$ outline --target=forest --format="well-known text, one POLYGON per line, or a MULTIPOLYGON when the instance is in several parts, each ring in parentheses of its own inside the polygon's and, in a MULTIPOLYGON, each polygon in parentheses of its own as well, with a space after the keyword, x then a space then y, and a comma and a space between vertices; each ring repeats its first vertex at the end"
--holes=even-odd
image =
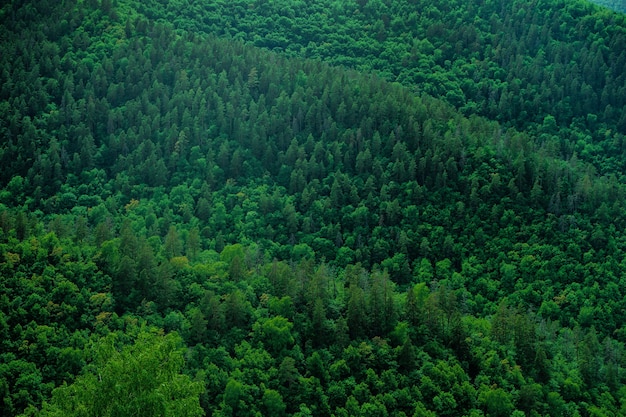
POLYGON ((626 11, 626 2, 623 1, 625 0, 593 0, 593 3, 603 6, 616 11, 619 12, 625 13, 626 11))
POLYGON ((613 416, 626 414, 626 15, 582 0, 484 1, 388 0, 195 0, 14 0, 0 7, 0 372, 0 416, 394 416, 613 416))

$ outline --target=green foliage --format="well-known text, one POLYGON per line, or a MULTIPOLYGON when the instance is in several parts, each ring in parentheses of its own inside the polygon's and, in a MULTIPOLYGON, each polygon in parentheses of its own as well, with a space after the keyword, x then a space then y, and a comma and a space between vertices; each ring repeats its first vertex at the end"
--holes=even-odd
POLYGON ((603 6, 622 13, 626 13, 626 5, 623 1, 615 0, 593 0, 593 3, 603 6))
POLYGON ((289 322, 286 318, 280 316, 276 316, 269 319, 260 319, 253 325, 254 338, 258 339, 274 357, 279 357, 282 352, 291 347, 294 341, 291 331, 293 324, 289 322))
POLYGON ((78 377, 72 384, 59 387, 54 390, 50 403, 45 403, 39 416, 130 416, 139 414, 149 416, 199 416, 203 414, 198 401, 202 386, 181 373, 183 365, 183 355, 180 349, 181 339, 174 334, 164 335, 144 332, 139 334, 134 344, 126 346, 120 351, 115 348, 114 341, 111 337, 101 340, 93 347, 95 360, 86 373, 78 377))
POLYGON ((455 415, 615 415, 624 406, 625 275, 624 97, 624 17, 582 2, 539 1, 530 8, 523 2, 395 1, 220 1, 66 1, 61 4, 38 0, 0 6, 0 324, 0 414, 5 415, 192 415, 404 416, 455 415), (139 331, 147 326, 165 329, 163 333, 139 331))
POLYGON ((495 389, 489 389, 482 392, 479 396, 479 401, 486 412, 487 416, 507 416, 511 415, 514 409, 511 396, 500 388, 495 389))

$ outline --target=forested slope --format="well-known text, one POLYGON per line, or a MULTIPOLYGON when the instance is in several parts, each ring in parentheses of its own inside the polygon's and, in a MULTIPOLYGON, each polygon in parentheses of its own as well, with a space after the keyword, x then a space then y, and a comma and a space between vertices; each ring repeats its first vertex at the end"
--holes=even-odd
POLYGON ((467 115, 480 114, 503 123, 536 133, 547 116, 554 116, 560 141, 554 149, 567 158, 574 152, 586 159, 594 161, 598 170, 623 169, 623 150, 621 145, 626 128, 626 84, 625 15, 615 13, 587 2, 558 0, 473 2, 440 0, 362 1, 337 2, 330 0, 316 2, 292 1, 256 2, 246 0, 213 2, 204 8, 199 2, 179 0, 162 7, 152 0, 137 7, 150 17, 167 19, 178 27, 197 32, 216 33, 295 56, 319 58, 331 63, 379 73, 388 80, 398 81, 414 90, 443 98, 467 115))
POLYGON ((626 3, 622 0, 594 0, 593 3, 603 6, 622 13, 626 13, 626 3))
MULTIPOLYGON (((308 26, 289 24, 266 11, 286 4, 220 5, 222 14, 171 5, 196 17, 168 16, 168 6, 130 3, 33 1, 1 8, 1 68, 0 233, 1 311, 0 389, 3 415, 33 414, 48 400, 42 415, 71 415, 83 406, 98 410, 96 403, 73 393, 116 390, 93 376, 131 373, 119 358, 140 357, 150 343, 175 359, 165 372, 158 370, 159 355, 147 359, 172 395, 137 396, 154 410, 176 410, 184 403, 192 416, 201 408, 206 415, 511 415, 587 415, 619 412, 623 396, 624 289, 624 186, 620 167, 623 144, 623 74, 613 66, 623 62, 623 18, 593 10, 604 35, 567 22, 567 13, 586 13, 579 3, 560 13, 550 10, 561 31, 580 40, 562 47, 580 59, 589 39, 606 46, 606 59, 593 80, 611 103, 585 101, 573 84, 540 81, 553 74, 555 65, 537 65, 534 81, 524 55, 542 48, 545 38, 517 42, 510 10, 503 7, 487 28, 500 27, 509 40, 495 46, 519 47, 524 93, 500 92, 536 100, 506 114, 490 107, 491 94, 465 95, 460 103, 443 91, 455 91, 423 78, 451 76, 465 49, 436 31, 427 36, 432 63, 408 77, 395 59, 372 61, 367 56, 331 49, 327 55, 280 46, 287 52, 262 50, 268 36, 308 26), (272 31, 233 28, 265 17, 277 23, 272 31), (211 23, 210 17, 239 16, 230 23, 211 23), (573 90, 562 97, 549 91, 562 85, 573 90)), ((339 19, 332 28, 359 38, 351 19, 386 15, 373 4, 315 2, 293 9, 302 14, 315 7, 339 19), (332 7, 354 7, 350 14, 332 7)), ((503 77, 456 75, 461 85, 505 83, 512 66, 502 60, 503 77)), ((149 375, 139 374, 125 386, 159 392, 149 375)), ((476 68, 492 65, 485 48, 476 46, 476 68)), ((329 44, 353 47, 360 42, 348 38, 329 44)), ((580 86, 593 78, 579 67, 580 86)), ((389 10, 390 21, 403 20, 401 11, 389 10)), ((108 409, 112 416, 133 411, 126 409, 108 409)))

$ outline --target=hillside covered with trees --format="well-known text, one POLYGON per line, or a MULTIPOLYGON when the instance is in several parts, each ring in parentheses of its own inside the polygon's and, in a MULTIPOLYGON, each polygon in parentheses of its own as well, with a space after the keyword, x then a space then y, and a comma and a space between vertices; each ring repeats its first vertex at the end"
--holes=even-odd
POLYGON ((625 414, 626 231, 626 21, 624 16, 580 1, 537 0, 530 8, 526 2, 387 1, 187 1, 32 0, 0 7, 0 243, 0 414, 4 416, 127 416, 140 411, 153 416, 483 416, 596 416, 625 414))
POLYGON ((603 6, 608 8, 622 13, 626 13, 626 2, 623 0, 594 0, 593 3, 603 6))

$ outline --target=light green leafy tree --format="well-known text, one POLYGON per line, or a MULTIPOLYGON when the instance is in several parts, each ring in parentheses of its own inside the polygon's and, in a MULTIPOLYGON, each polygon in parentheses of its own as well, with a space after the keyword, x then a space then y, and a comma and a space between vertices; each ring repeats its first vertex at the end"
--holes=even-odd
POLYGON ((157 333, 141 332, 134 344, 123 347, 120 352, 114 345, 114 336, 107 337, 98 342, 95 348, 95 362, 70 385, 65 384, 55 389, 50 402, 45 404, 38 416, 53 417, 124 417, 128 416, 191 417, 204 415, 198 399, 203 389, 202 383, 192 381, 190 377, 181 373, 184 363, 180 337, 175 332, 165 335, 157 333))

